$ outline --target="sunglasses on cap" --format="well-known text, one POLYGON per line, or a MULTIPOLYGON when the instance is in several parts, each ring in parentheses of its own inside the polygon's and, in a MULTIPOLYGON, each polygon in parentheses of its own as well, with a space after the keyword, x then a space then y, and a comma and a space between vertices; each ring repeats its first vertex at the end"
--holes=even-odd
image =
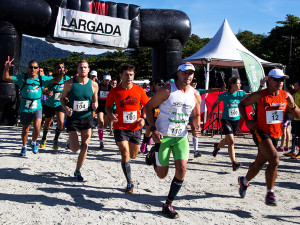
POLYGON ((276 78, 270 77, 276 82, 284 82, 285 79, 283 78, 276 78))
POLYGON ((34 66, 29 66, 30 69, 38 69, 40 67, 34 66))

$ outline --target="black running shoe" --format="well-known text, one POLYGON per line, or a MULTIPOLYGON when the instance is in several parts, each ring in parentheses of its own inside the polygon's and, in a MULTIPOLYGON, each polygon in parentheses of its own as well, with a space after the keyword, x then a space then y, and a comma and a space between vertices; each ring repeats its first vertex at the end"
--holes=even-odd
POLYGON ((104 146, 103 142, 100 142, 100 149, 101 151, 104 147, 104 146))
POLYGON ((239 176, 238 178, 238 182, 240 186, 239 189, 239 193, 242 199, 243 198, 246 196, 246 191, 249 186, 249 183, 246 187, 246 185, 244 185, 243 180, 244 180, 244 176, 239 176))
POLYGON ((241 163, 237 163, 236 162, 232 163, 233 172, 234 171, 235 171, 239 169, 242 165, 241 163))
POLYGON ((271 206, 277 206, 277 202, 276 200, 273 192, 268 192, 265 199, 265 204, 271 206))
POLYGON ((214 150, 212 154, 215 158, 216 157, 218 153, 219 150, 221 150, 217 148, 218 144, 219 143, 215 143, 214 146, 214 150))
POLYGON ((156 145, 154 145, 151 149, 149 153, 146 155, 145 159, 145 163, 148 165, 153 165, 155 163, 155 159, 156 145))
POLYGON ((179 214, 174 210, 172 205, 170 204, 163 203, 162 212, 168 216, 168 217, 172 219, 176 219, 179 218, 179 214))
POLYGON ((76 181, 83 182, 84 180, 84 179, 81 174, 80 172, 76 171, 74 171, 74 176, 76 179, 76 181))

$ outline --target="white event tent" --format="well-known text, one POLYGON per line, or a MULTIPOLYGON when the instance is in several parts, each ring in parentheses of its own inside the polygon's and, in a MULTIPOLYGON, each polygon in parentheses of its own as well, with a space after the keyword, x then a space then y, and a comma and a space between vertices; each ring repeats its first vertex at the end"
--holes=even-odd
POLYGON ((245 67, 241 56, 239 50, 244 52, 252 56, 265 67, 282 67, 282 64, 269 62, 259 58, 252 53, 241 44, 232 31, 226 18, 223 23, 213 38, 201 49, 190 57, 183 59, 184 62, 190 62, 195 65, 199 65, 206 66, 205 85, 205 89, 209 89, 209 74, 211 66, 223 67, 227 67, 238 68, 245 67))

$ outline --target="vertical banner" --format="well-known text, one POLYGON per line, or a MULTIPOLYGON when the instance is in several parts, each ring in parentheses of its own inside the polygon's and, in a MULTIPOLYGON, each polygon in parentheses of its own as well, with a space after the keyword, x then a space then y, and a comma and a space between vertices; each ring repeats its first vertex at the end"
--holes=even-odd
POLYGON ((258 89, 260 85, 260 80, 264 78, 265 75, 262 66, 254 57, 247 53, 242 51, 238 50, 241 56, 244 63, 245 68, 250 88, 250 92, 256 92, 258 89))

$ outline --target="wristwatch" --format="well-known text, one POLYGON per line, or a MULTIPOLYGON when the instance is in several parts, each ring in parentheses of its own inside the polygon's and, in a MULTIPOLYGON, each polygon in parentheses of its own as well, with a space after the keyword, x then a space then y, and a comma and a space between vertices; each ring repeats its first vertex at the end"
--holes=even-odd
POLYGON ((152 130, 152 132, 158 129, 154 126, 153 125, 150 129, 151 132, 152 130))

